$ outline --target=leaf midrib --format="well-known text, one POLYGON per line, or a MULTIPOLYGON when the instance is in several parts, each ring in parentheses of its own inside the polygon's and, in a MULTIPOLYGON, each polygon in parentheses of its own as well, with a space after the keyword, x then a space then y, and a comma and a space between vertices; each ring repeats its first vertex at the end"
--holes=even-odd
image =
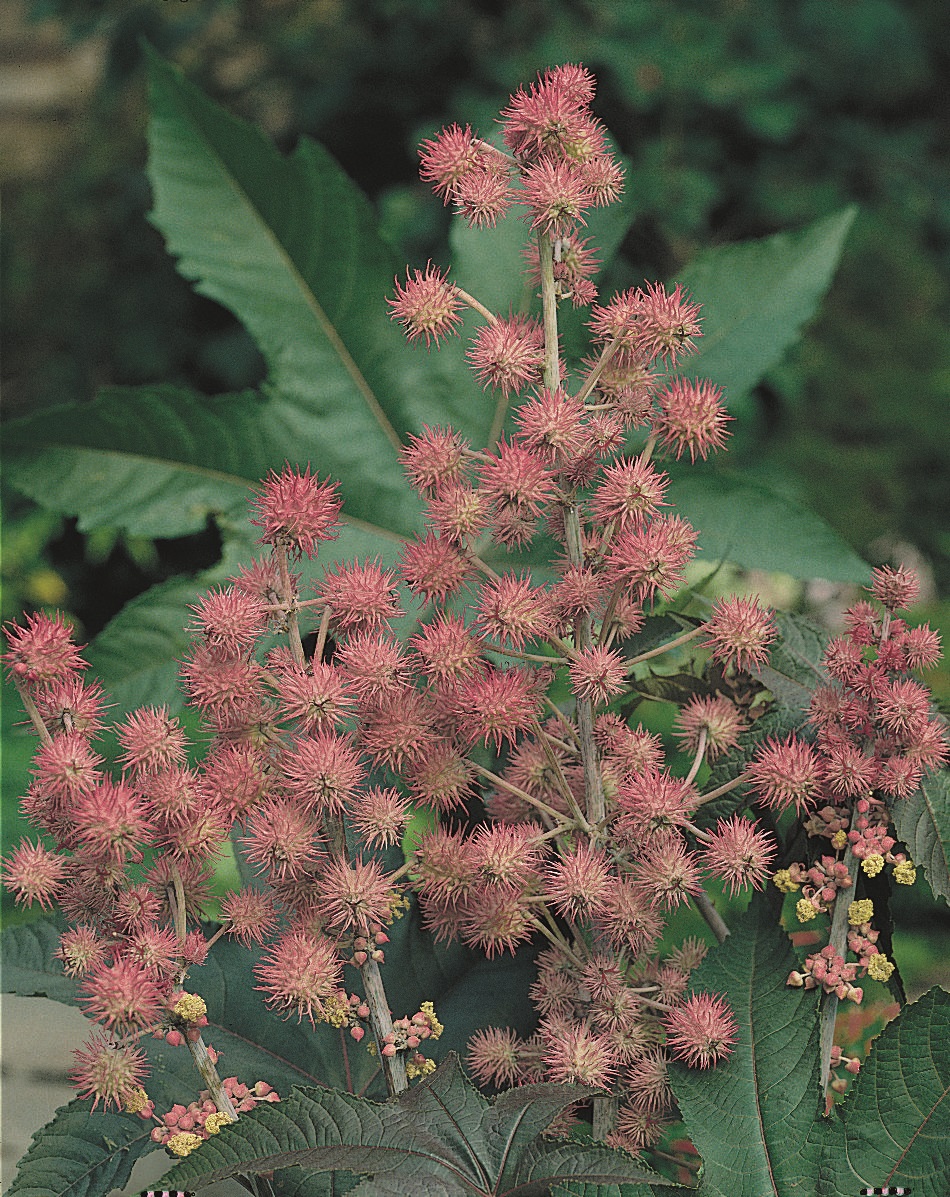
MULTIPOLYGON (((266 221, 246 190, 230 170, 222 156, 210 141, 202 126, 191 118, 191 113, 186 109, 186 118, 195 136, 199 140, 233 192, 248 212, 253 222, 260 228, 283 264, 312 315, 383 432, 398 453, 402 447, 402 442, 386 415, 369 384, 337 333, 327 314, 276 233, 266 221)), ((282 160, 287 167, 294 161, 294 157, 282 160)), ((300 162, 302 150, 298 149, 295 153, 296 160, 300 162)), ((222 302, 229 306, 227 299, 222 296, 222 302)), ((207 285, 203 273, 199 277, 207 285)), ((269 381, 277 385, 269 375, 269 381)))

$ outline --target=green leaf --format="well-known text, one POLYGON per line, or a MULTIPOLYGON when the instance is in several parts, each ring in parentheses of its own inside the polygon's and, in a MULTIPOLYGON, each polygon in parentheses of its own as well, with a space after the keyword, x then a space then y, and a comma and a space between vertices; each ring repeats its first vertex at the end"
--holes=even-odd
POLYGON ((502 316, 528 310, 531 305, 531 292, 524 274, 523 252, 532 237, 524 221, 526 209, 521 205, 515 205, 491 229, 471 228, 464 217, 457 215, 453 218, 450 234, 452 257, 451 279, 492 311, 502 316))
POLYGON ((178 579, 153 587, 127 603, 91 643, 86 655, 93 672, 101 681, 114 705, 112 714, 115 719, 141 705, 166 704, 172 714, 182 709, 185 698, 179 686, 179 668, 191 640, 187 630, 189 608, 207 588, 224 580, 228 571, 219 566, 191 578, 178 579))
POLYGON ((804 616, 786 612, 774 612, 778 637, 770 647, 768 664, 761 666, 756 672, 773 695, 790 731, 799 727, 814 690, 818 685, 827 685, 829 680, 821 660, 829 636, 825 631, 804 616))
POLYGON ((176 1188, 207 1184, 240 1171, 258 1173, 292 1165, 323 1172, 344 1168, 374 1177, 353 1192, 365 1195, 480 1195, 518 1193, 520 1197, 544 1194, 553 1180, 563 1176, 617 1183, 660 1179, 625 1154, 579 1144, 539 1146, 538 1135, 562 1109, 591 1093, 579 1085, 526 1085, 489 1103, 467 1082, 454 1054, 434 1074, 384 1106, 340 1092, 296 1089, 290 1099, 245 1116, 190 1155, 162 1182, 176 1188))
POLYGON ((694 354, 683 362, 686 373, 708 378, 725 390, 727 403, 734 404, 774 366, 799 337, 803 326, 814 314, 831 281, 857 209, 851 206, 796 233, 780 233, 758 241, 708 250, 676 276, 702 305, 703 335, 694 354))
POLYGON ((922 866, 933 893, 950 904, 950 770, 943 769, 924 780, 918 790, 907 799, 894 801, 889 805, 898 837, 907 847, 912 859, 922 866))
POLYGON ((843 1104, 836 1110, 832 1121, 816 1126, 811 1136, 825 1147, 817 1197, 830 1197, 857 1192, 863 1187, 905 1186, 918 1197, 945 1197, 950 1183, 950 994, 936 986, 901 1012, 880 1034, 843 1104))
POLYGON ((4 929, 0 938, 0 955, 2 959, 2 991, 23 996, 44 996, 71 1005, 79 1005, 77 981, 64 975, 62 963, 53 957, 66 924, 58 919, 45 917, 4 929))
POLYGON ((830 581, 868 582, 871 570, 834 529, 815 513, 757 483, 739 475, 704 470, 687 473, 673 470, 668 494, 678 510, 699 532, 698 548, 700 557, 731 561, 746 568, 783 572, 798 578, 823 578, 830 581))
POLYGON ((268 438, 293 460, 308 459, 340 481, 348 514, 407 534, 418 526, 419 504, 406 482, 396 457, 403 437, 435 412, 475 437, 490 420, 489 404, 472 402, 473 384, 458 358, 434 359, 407 344, 389 316, 384 296, 392 290, 396 264, 377 232, 375 216, 366 199, 320 146, 303 138, 290 158, 283 157, 259 131, 221 110, 153 53, 149 55, 151 112, 149 172, 155 199, 151 220, 162 232, 182 274, 195 282, 196 289, 231 309, 254 337, 268 365, 268 438))
POLYGON ((91 1102, 77 1100, 57 1110, 52 1120, 34 1134, 30 1148, 19 1163, 17 1175, 7 1191, 8 1197, 100 1197, 126 1185, 138 1158, 156 1149, 157 1145, 150 1138, 151 1125, 135 1116, 98 1111, 90 1113, 91 1102))
POLYGON ((267 404, 250 392, 208 398, 172 385, 135 388, 106 388, 92 403, 71 405, 10 422, 5 429, 6 480, 44 507, 79 517, 79 528, 120 527, 132 535, 174 537, 203 530, 209 516, 225 514, 238 519, 244 512, 250 487, 275 460, 267 451, 267 404))
POLYGON ((778 894, 757 895, 724 944, 710 953, 692 976, 692 991, 723 994, 739 1023, 739 1039, 730 1058, 709 1070, 671 1066, 671 1080, 689 1135, 704 1160, 702 1193, 714 1197, 761 1197, 813 1193, 817 1182, 816 1151, 805 1152, 805 1138, 820 1109, 817 1004, 814 992, 787 987, 784 980, 798 962, 779 924, 778 894))

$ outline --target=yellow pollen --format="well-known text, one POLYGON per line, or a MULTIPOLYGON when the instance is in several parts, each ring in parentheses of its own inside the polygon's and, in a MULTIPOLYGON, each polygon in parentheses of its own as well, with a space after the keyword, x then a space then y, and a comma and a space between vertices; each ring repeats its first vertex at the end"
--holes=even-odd
POLYGON ((218 1134, 222 1126, 229 1124, 232 1120, 230 1116, 224 1112, 218 1112, 208 1116, 204 1123, 205 1129, 208 1134, 218 1134))
POLYGON ((187 1132, 182 1132, 170 1137, 165 1146, 175 1154, 181 1157, 185 1157, 198 1147, 204 1141, 200 1136, 187 1132))
POLYGON ((849 906, 848 911, 848 921, 851 926, 859 926, 870 921, 873 916, 874 910, 873 903, 869 898, 852 902, 849 906))
POLYGON ((173 1012, 185 1022, 198 1022, 207 1012, 207 1005, 200 996, 191 994, 183 994, 178 1000, 173 1008, 173 1012))

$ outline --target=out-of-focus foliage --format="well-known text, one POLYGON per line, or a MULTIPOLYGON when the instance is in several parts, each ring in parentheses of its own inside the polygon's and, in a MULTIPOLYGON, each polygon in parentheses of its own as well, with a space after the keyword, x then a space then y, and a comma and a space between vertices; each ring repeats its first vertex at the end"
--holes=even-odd
POLYGON ((182 381, 214 393, 256 383, 263 368, 251 341, 226 313, 191 293, 142 219, 150 201, 142 172, 144 120, 140 38, 147 38, 217 100, 266 129, 286 149, 305 131, 324 144, 380 207, 386 232, 409 261, 447 260, 447 213, 415 182, 417 140, 450 120, 485 128, 505 95, 538 68, 560 61, 584 61, 600 80, 596 106, 630 161, 628 188, 636 216, 612 284, 674 274, 700 247, 801 226, 856 199, 863 207, 839 280, 822 317, 797 354, 759 391, 756 431, 743 440, 744 455, 818 509, 874 560, 898 539, 914 544, 933 562, 941 591, 950 587, 949 419, 950 345, 945 333, 950 269, 950 159, 947 150, 949 11, 935 0, 521 0, 274 0, 244 4, 237 0, 33 0, 34 18, 57 18, 75 41, 99 38, 107 52, 100 92, 79 123, 71 150, 43 186, 12 184, 6 202, 8 412, 92 396, 99 384, 182 381))

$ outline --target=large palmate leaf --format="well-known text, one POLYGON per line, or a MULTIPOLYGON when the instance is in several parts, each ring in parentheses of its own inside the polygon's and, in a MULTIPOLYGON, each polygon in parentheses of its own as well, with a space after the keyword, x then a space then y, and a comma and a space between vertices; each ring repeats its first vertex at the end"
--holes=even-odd
POLYGON ((155 1150, 157 1145, 150 1138, 151 1123, 130 1115, 101 1112, 90 1114, 91 1101, 76 1100, 57 1110, 52 1120, 34 1134, 31 1147, 20 1162, 16 1178, 6 1192, 11 1197, 102 1197, 127 1183, 134 1165, 141 1156, 155 1150))
POLYGON ((140 536, 182 536, 204 529, 209 516, 241 519, 246 509, 248 490, 282 455, 267 417, 269 404, 251 391, 208 398, 178 386, 149 386, 138 388, 107 388, 92 403, 63 407, 14 421, 5 426, 6 479, 43 506, 78 517, 81 531, 110 525, 140 536))
POLYGON ((794 727, 798 727, 816 686, 828 684, 828 676, 821 662, 828 638, 828 633, 806 617, 789 612, 775 612, 775 619, 777 634, 776 641, 770 646, 768 663, 758 669, 757 673, 774 696, 776 704, 794 727))
POLYGON ((936 987, 910 1005, 880 1035, 844 1103, 835 1112, 833 1119, 815 1126, 811 1137, 823 1144, 817 1197, 833 1197, 871 1187, 902 1186, 917 1197, 944 1197, 950 1189, 950 994, 936 987))
POLYGON ((943 769, 926 779, 915 793, 905 800, 893 801, 891 811, 898 836, 907 847, 912 859, 922 866, 933 893, 950 903, 950 770, 943 769))
POLYGON ((67 928, 61 920, 54 918, 42 918, 18 925, 5 928, 0 937, 2 948, 2 992, 26 996, 44 996, 67 1004, 78 1005, 78 982, 64 975, 62 963, 53 956, 59 945, 60 934, 67 928))
POLYGON ((467 1082, 454 1055, 428 1078, 385 1106, 335 1091, 297 1089, 288 1100, 246 1116, 203 1145, 166 1177, 164 1183, 184 1189, 241 1172, 254 1174, 292 1165, 319 1171, 343 1169, 371 1175, 372 1180, 353 1191, 366 1197, 428 1197, 477 1197, 518 1193, 520 1197, 540 1196, 560 1177, 609 1183, 660 1179, 625 1154, 587 1145, 556 1145, 539 1142, 540 1134, 560 1111, 591 1092, 581 1086, 540 1084, 512 1090, 490 1103, 467 1082))
POLYGON ((691 473, 675 470, 668 495, 678 510, 699 532, 698 550, 701 557, 732 561, 746 568, 784 572, 798 578, 822 578, 834 581, 866 582, 870 575, 869 567, 823 519, 793 501, 758 483, 736 475, 705 470, 691 473))
POLYGON ((474 386, 457 358, 435 359, 409 346, 390 319, 384 296, 391 292, 397 265, 379 236, 370 204, 322 148, 306 139, 285 159, 260 132, 224 112, 155 55, 150 56, 151 107, 149 175, 154 189, 153 222, 162 232, 182 274, 195 282, 196 289, 230 308, 253 336, 267 362, 270 436, 296 460, 309 456, 318 468, 341 480, 349 514, 372 521, 383 510, 385 526, 405 532, 415 528, 418 508, 396 460, 400 442, 428 416, 437 413, 477 439, 490 418, 491 404, 474 399, 474 386))
POLYGON ((740 1036, 731 1057, 708 1070, 671 1067, 671 1081, 690 1136, 703 1158, 703 1194, 709 1197, 809 1197, 817 1190, 817 1153, 803 1150, 807 1134, 820 1109, 817 1004, 815 992, 786 987, 786 977, 798 963, 779 924, 778 894, 757 895, 724 944, 709 954, 692 978, 693 991, 724 994, 736 1017, 740 1036))
POLYGON ((833 276, 856 210, 851 206, 796 233, 779 233, 761 240, 707 250, 676 276, 702 305, 703 335, 697 344, 697 351, 682 362, 687 374, 708 378, 725 390, 726 403, 735 406, 797 340, 805 323, 812 317, 833 276))

